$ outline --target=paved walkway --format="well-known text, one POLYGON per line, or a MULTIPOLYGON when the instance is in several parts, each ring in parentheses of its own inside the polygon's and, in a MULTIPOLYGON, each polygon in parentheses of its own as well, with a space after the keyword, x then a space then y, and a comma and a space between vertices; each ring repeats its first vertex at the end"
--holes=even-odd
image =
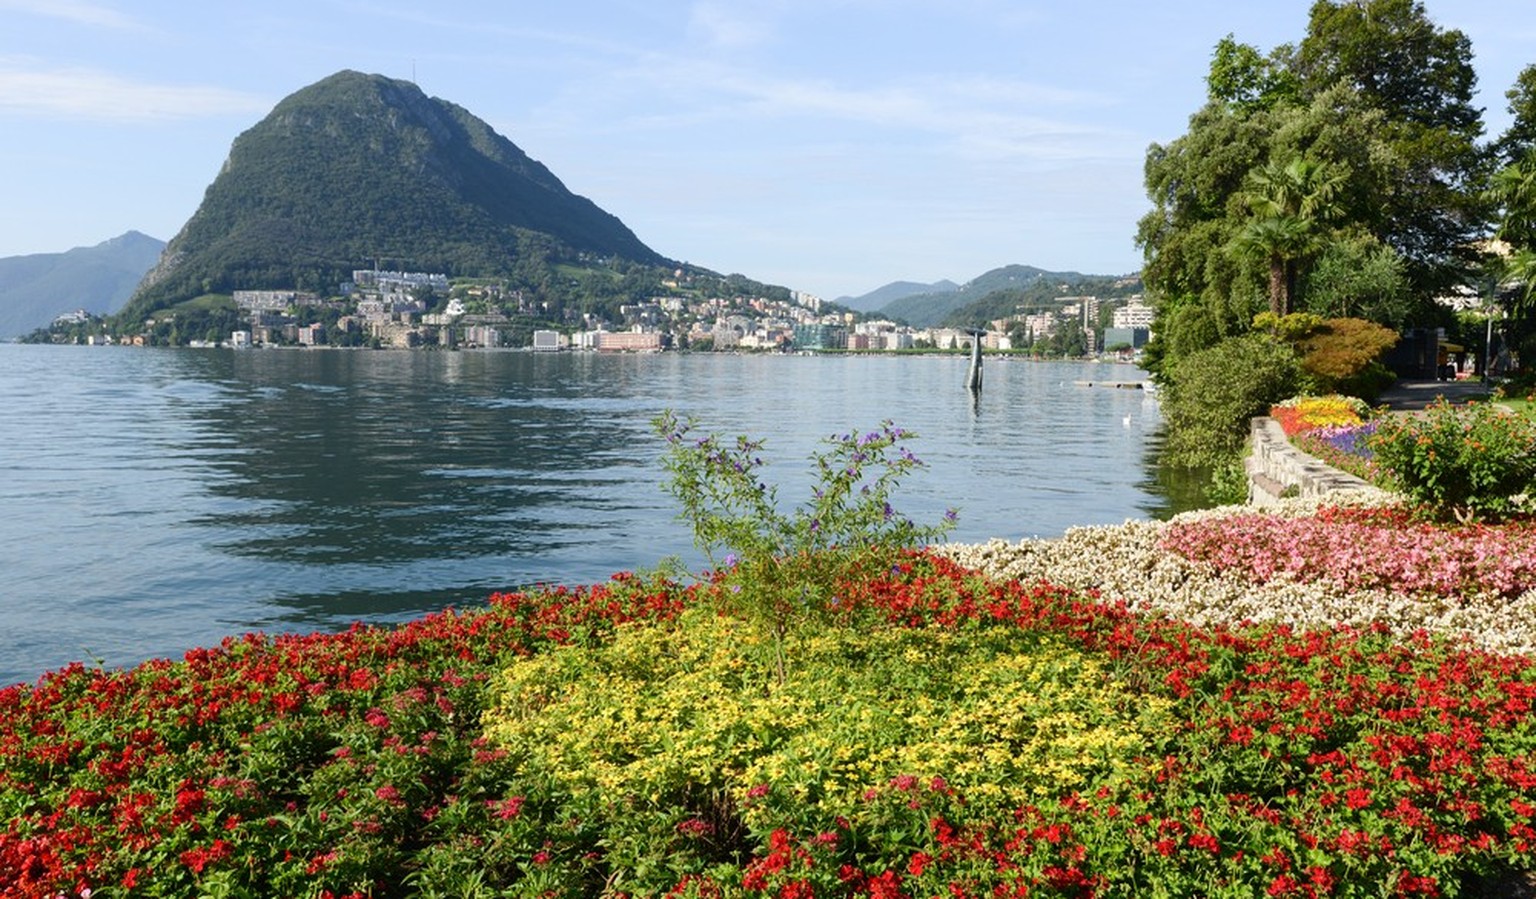
POLYGON ((1399 380, 1378 398, 1377 405, 1385 405, 1393 411, 1414 411, 1421 410, 1441 396, 1453 404, 1489 398, 1489 386, 1479 379, 1466 379, 1453 381, 1415 380, 1399 380))

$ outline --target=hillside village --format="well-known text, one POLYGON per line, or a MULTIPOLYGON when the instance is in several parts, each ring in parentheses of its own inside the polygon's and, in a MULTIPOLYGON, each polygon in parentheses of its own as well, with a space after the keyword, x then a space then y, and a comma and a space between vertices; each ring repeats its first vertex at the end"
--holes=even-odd
MULTIPOLYGON (((688 290, 682 270, 663 285, 678 291, 645 303, 621 305, 615 321, 572 312, 562 327, 549 320, 548 310, 506 284, 487 279, 450 280, 447 274, 359 269, 333 298, 296 290, 234 290, 230 298, 234 313, 209 320, 233 323, 226 331, 176 325, 185 312, 168 311, 146 321, 143 332, 125 339, 84 332, 94 318, 81 310, 55 320, 55 341, 109 344, 263 347, 267 346, 409 348, 527 348, 540 351, 658 352, 668 350, 721 351, 855 351, 952 350, 970 346, 971 330, 951 327, 918 328, 870 315, 847 311, 806 292, 790 292, 788 300, 759 296, 702 296, 688 290)), ((1028 310, 989 322, 981 341, 988 351, 1019 351, 1035 346, 1074 326, 1081 335, 1081 355, 1110 350, 1129 354, 1146 344, 1154 311, 1137 294, 1126 301, 1101 301, 1095 296, 1060 296, 1056 308, 1028 310)))

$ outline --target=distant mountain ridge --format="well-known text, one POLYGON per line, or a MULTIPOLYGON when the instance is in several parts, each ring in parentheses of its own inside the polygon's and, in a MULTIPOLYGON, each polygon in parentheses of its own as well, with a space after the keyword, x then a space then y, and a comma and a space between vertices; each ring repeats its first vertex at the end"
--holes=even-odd
POLYGON ((901 320, 917 327, 928 327, 943 324, 963 325, 978 324, 997 316, 992 314, 992 298, 1072 291, 1089 284, 1096 291, 1129 279, 1134 280, 1135 276, 1088 275, 1076 272, 1054 272, 1027 265, 1007 265, 986 272, 958 286, 947 280, 924 285, 907 282, 895 282, 863 296, 837 301, 849 307, 901 320))
POLYGON ((958 289, 959 285, 952 281, 945 279, 929 284, 906 281, 898 281, 890 283, 858 297, 841 297, 833 301, 841 306, 861 312, 875 312, 894 302, 911 296, 948 293, 958 289))
POLYGON ((136 231, 130 231, 91 247, 81 247, 58 253, 33 254, 0 258, 0 339, 10 339, 49 325, 59 315, 81 309, 96 315, 114 314, 126 302, 147 271, 155 265, 166 243, 136 231))
POLYGON ((131 313, 142 314, 206 293, 253 287, 331 290, 353 270, 380 260, 383 267, 488 276, 512 274, 522 265, 546 268, 555 261, 586 255, 649 264, 667 263, 619 220, 589 200, 570 192, 552 172, 463 108, 441 99, 427 97, 414 83, 344 70, 282 99, 266 117, 234 140, 228 158, 193 216, 167 246, 161 260, 133 295, 131 313))

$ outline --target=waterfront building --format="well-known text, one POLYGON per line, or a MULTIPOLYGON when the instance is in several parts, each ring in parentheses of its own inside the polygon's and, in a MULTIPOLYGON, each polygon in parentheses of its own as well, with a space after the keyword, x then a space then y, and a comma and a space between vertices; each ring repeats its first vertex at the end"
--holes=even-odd
POLYGON ((793 341, 795 348, 803 350, 821 350, 844 349, 848 344, 846 329, 842 326, 814 322, 810 323, 795 324, 793 332, 793 341))
POLYGON ((596 335, 595 349, 601 352, 658 352, 662 349, 661 334, 657 332, 634 331, 620 332, 599 331, 596 335))
MULTIPOLYGON (((1155 315, 1153 308, 1144 304, 1140 296, 1132 296, 1126 306, 1113 310, 1112 315, 1112 327, 1118 329, 1150 329, 1155 315)), ((1106 343, 1110 342, 1106 335, 1106 343)))
POLYGON ((1120 345, 1126 345, 1138 350, 1145 346, 1150 338, 1150 331, 1144 327, 1111 327, 1104 330, 1104 345, 1106 349, 1120 345))

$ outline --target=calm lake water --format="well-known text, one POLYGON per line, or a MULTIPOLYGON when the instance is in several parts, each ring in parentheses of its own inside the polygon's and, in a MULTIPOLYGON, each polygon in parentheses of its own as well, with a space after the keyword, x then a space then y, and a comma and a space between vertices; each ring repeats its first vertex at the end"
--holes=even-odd
POLYGON ((898 493, 898 509, 923 522, 959 508, 958 541, 1057 535, 1073 524, 1115 523, 1170 511, 1150 465, 1159 419, 1155 402, 1142 391, 1076 387, 1074 380, 1140 380, 1141 371, 1113 365, 988 360, 979 400, 963 388, 966 358, 537 354, 522 352, 414 352, 146 350, 2 345, 0 360, 0 684, 23 681, 75 660, 125 666, 255 629, 271 633, 341 628, 355 620, 394 622, 451 605, 474 606, 492 592, 535 583, 589 583, 675 555, 696 568, 700 560, 660 483, 661 443, 648 424, 664 408, 695 415, 708 430, 763 436, 781 503, 799 503, 810 491, 806 460, 825 436, 890 420, 921 436, 908 446, 929 465, 898 493))

